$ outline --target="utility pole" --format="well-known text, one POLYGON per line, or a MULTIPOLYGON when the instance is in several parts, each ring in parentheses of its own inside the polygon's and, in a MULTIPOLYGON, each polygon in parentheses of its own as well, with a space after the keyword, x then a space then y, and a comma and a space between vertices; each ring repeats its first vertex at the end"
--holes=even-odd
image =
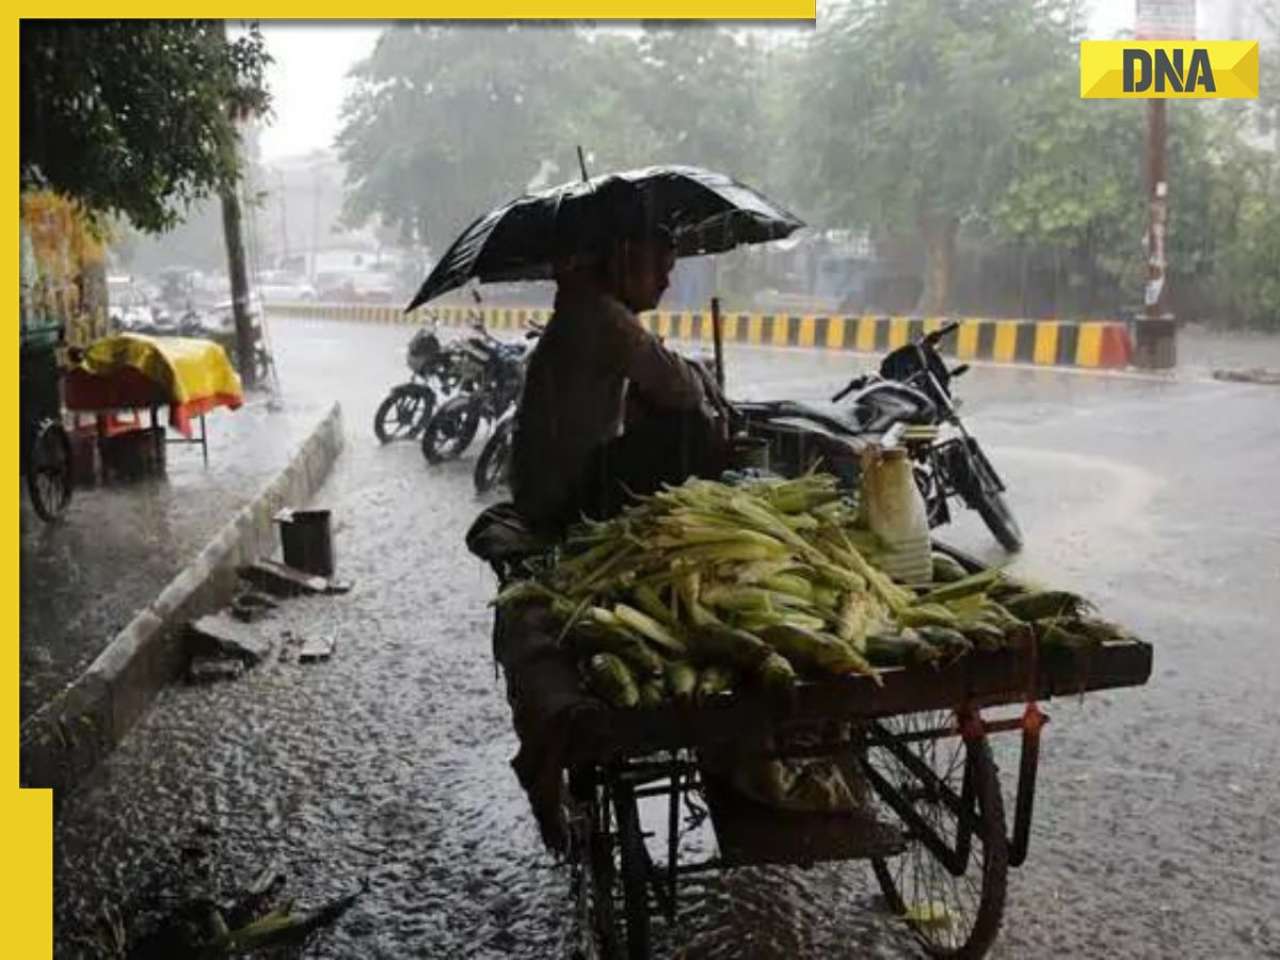
MULTIPOLYGON (((237 183, 233 182, 222 185, 220 192, 224 232, 232 297, 232 308, 236 334, 237 364, 242 382, 247 389, 256 386, 256 373, 254 367, 254 334, 249 309, 249 297, 241 214, 237 183)), ((236 118, 228 110, 228 122, 232 137, 230 149, 238 152, 238 132, 236 128, 236 118)), ((226 24, 222 26, 224 49, 226 44, 226 24)))
MULTIPOLYGON (((1153 98, 1147 102, 1147 128, 1145 174, 1149 219, 1146 241, 1147 266, 1142 315, 1135 319, 1134 364, 1145 368, 1166 369, 1176 366, 1176 321, 1169 308, 1169 294, 1167 281, 1169 208, 1170 194, 1167 173, 1167 100, 1153 98)), ((1196 0, 1135 0, 1135 37, 1140 40, 1184 40, 1195 39, 1196 0)))

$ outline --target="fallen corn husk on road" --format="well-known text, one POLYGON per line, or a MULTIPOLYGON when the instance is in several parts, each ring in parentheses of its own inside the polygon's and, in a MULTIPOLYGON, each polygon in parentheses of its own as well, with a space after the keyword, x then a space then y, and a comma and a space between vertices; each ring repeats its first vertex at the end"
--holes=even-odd
POLYGON ((510 584, 496 599, 499 606, 528 601, 548 603, 562 624, 561 639, 579 659, 587 684, 615 707, 654 707, 666 701, 699 702, 745 683, 785 701, 799 678, 864 674, 878 680, 880 668, 924 666, 1037 638, 1042 646, 1082 647, 1125 636, 1116 626, 1085 616, 1090 607, 1081 597, 1059 590, 1035 590, 991 569, 968 575, 952 558, 934 554, 934 584, 913 588, 895 582, 877 566, 882 547, 862 522, 857 505, 837 490, 832 476, 815 472, 793 480, 755 480, 736 485, 694 479, 639 501, 613 520, 577 525, 545 573, 510 584))

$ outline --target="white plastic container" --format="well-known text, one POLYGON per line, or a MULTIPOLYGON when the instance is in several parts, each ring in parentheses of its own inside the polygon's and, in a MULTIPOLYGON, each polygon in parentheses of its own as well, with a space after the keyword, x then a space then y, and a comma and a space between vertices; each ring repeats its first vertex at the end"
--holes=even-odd
POLYGON ((904 449, 873 446, 864 451, 862 462, 862 495, 865 514, 870 528, 881 539, 886 551, 879 564, 895 580, 908 584, 924 584, 931 580, 931 548, 926 506, 913 477, 911 465, 904 449))

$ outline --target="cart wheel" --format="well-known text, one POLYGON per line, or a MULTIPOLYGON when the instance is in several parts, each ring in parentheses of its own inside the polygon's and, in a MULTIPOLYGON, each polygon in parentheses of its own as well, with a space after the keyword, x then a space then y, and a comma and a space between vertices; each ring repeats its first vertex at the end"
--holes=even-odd
POLYGON ((565 811, 574 896, 580 933, 585 942, 580 953, 587 960, 620 960, 624 956, 615 915, 614 900, 616 875, 608 798, 593 776, 583 771, 573 771, 566 777, 563 794, 568 800, 565 811))
POLYGON ((626 957, 630 960, 650 960, 649 873, 649 860, 641 831, 636 798, 630 788, 617 788, 614 795, 614 806, 616 811, 626 928, 626 957))
POLYGON ((38 516, 47 523, 60 519, 70 502, 72 493, 72 470, 70 441, 63 425, 51 420, 46 420, 40 424, 30 452, 26 480, 33 507, 38 516))
POLYGON ((947 712, 928 712, 886 718, 872 728, 873 735, 890 742, 873 742, 867 753, 868 777, 879 798, 902 819, 907 829, 908 849, 897 858, 872 860, 873 870, 891 909, 907 922, 930 956, 942 958, 979 958, 985 955, 998 933, 1005 903, 1008 860, 1006 823, 996 768, 985 735, 936 737, 923 734, 954 728, 955 716, 947 712), (957 812, 966 811, 967 828, 957 812))

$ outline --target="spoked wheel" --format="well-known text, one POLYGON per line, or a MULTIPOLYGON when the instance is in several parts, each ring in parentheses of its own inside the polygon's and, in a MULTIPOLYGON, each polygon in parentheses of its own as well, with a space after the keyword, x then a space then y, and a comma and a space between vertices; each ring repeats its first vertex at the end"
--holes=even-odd
POLYGON ((1022 550, 1023 540, 1020 529, 1002 494, 994 490, 982 492, 978 497, 974 506, 994 537, 1006 551, 1013 553, 1022 550))
POLYGON ((429 392, 394 392, 382 400, 374 416, 374 431, 380 442, 385 444, 397 440, 412 439, 418 435, 430 418, 434 409, 434 396, 429 392))
POLYGON ((867 756, 868 777, 881 801, 903 821, 908 837, 908 850, 897 858, 872 860, 872 867, 891 910, 906 922, 929 955, 940 958, 981 958, 996 938, 1004 910, 1008 864, 1006 823, 996 768, 985 735, 971 731, 968 738, 955 735, 956 716, 948 712, 930 712, 890 717, 873 725, 867 756), (941 731, 952 731, 952 735, 939 737, 941 731))
POLYGON ((30 452, 26 481, 33 508, 42 521, 53 522, 60 518, 70 503, 72 492, 72 471, 70 442, 66 431, 60 423, 50 420, 40 425, 30 452))
POLYGON ((474 481, 477 492, 482 494, 507 481, 512 449, 512 438, 514 427, 511 420, 505 420, 497 428, 487 442, 477 462, 474 475, 474 481))
POLYGON ((640 827, 639 812, 634 792, 628 787, 615 789, 613 800, 616 815, 625 919, 626 947, 625 956, 630 960, 650 960, 649 872, 650 864, 640 827))
POLYGON ((575 880, 579 918, 589 942, 586 956, 603 960, 647 960, 651 955, 649 904, 648 894, 650 865, 640 826, 636 797, 629 787, 609 790, 597 783, 587 787, 576 785, 569 819, 571 856, 575 863, 575 880))
POLYGON ((479 425, 479 415, 470 399, 459 398, 459 402, 450 401, 440 408, 430 420, 422 434, 422 454, 430 464, 436 464, 459 457, 463 453, 474 437, 479 425))

